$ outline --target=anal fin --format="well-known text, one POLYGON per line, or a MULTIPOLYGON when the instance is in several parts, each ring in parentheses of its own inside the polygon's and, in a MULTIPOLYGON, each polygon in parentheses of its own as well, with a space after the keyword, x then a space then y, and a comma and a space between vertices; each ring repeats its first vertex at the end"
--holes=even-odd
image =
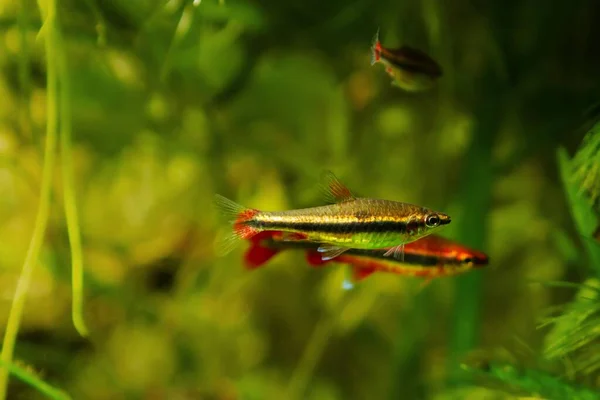
POLYGON ((322 254, 321 257, 323 261, 331 260, 332 259, 340 255, 346 251, 350 248, 336 246, 336 245, 325 244, 321 244, 317 250, 318 252, 322 254))

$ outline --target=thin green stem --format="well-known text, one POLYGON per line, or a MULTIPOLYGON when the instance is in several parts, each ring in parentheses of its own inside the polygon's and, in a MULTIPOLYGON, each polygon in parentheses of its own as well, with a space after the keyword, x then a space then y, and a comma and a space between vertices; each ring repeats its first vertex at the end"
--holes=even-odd
MULTIPOLYGON (((50 213, 52 175, 56 154, 58 118, 57 114, 58 80, 55 58, 55 53, 50 39, 54 33, 55 15, 55 0, 47 0, 47 13, 45 21, 47 32, 45 44, 47 61, 47 120, 43 170, 39 204, 34 229, 10 310, 0 359, 4 363, 9 365, 12 361, 15 344, 24 307, 26 296, 30 283, 32 274, 39 257, 50 213)), ((8 381, 8 370, 4 367, 0 372, 0 400, 6 399, 8 381)))
POLYGON ((288 385, 287 394, 286 398, 293 400, 301 398, 305 388, 328 342, 335 324, 334 317, 330 315, 324 315, 317 324, 310 339, 307 347, 292 376, 288 385))
POLYGON ((70 400, 71 398, 69 395, 61 390, 50 385, 39 378, 34 374, 23 368, 17 365, 0 361, 0 365, 8 370, 9 372, 17 377, 24 382, 33 387, 41 393, 54 400, 70 400))
MULTIPOLYGON (((286 399, 293 400, 304 398, 304 391, 310 380, 311 376, 321 357, 334 330, 337 320, 337 314, 326 313, 319 321, 316 326, 305 350, 290 380, 286 393, 286 399)), ((343 310, 351 297, 351 294, 347 294, 341 298, 338 304, 339 309, 343 310)))
MULTIPOLYGON (((497 133, 498 118, 497 110, 503 106, 502 96, 498 95, 493 104, 487 104, 478 110, 477 115, 478 124, 466 158, 463 187, 460 196, 463 208, 462 213, 463 217, 456 221, 457 239, 462 242, 474 248, 486 250, 487 240, 488 215, 492 198, 492 183, 494 179, 494 171, 492 165, 489 161, 492 157, 492 151, 497 133)), ((450 383, 453 384, 464 377, 459 368, 460 362, 463 357, 477 346, 480 323, 480 313, 482 289, 482 276, 480 272, 472 272, 456 278, 456 297, 454 309, 453 326, 450 336, 450 354, 449 361, 450 383)), ((495 88, 494 78, 490 77, 489 88, 495 88)))
POLYGON ((184 16, 187 10, 194 6, 191 3, 183 2, 178 12, 179 16, 170 41, 169 46, 164 57, 164 61, 160 73, 160 80, 163 81, 165 80, 168 74, 170 67, 171 57, 174 50, 182 38, 183 33, 182 32, 185 23, 184 16))
POLYGON ((402 398, 423 398, 424 396, 420 383, 415 377, 414 371, 419 369, 422 362, 422 355, 424 344, 426 339, 423 334, 426 330, 431 313, 432 305, 431 297, 426 293, 419 291, 412 302, 415 306, 400 315, 398 319, 398 330, 403 335, 392 342, 393 350, 391 364, 392 377, 390 386, 389 399, 394 400, 402 398), (407 326, 411 326, 410 330, 402 329, 407 326))
POLYGON ((96 30, 98 39, 97 40, 98 45, 102 46, 106 46, 106 23, 98 6, 94 0, 85 0, 88 6, 92 12, 96 21, 96 30))
POLYGON ((70 97, 71 93, 67 61, 59 25, 57 20, 53 37, 53 45, 57 53, 57 66, 59 79, 61 87, 60 96, 60 113, 61 129, 60 133, 61 149, 61 167, 63 182, 63 193, 67 227, 71 250, 72 270, 72 318, 74 326, 81 336, 88 336, 88 331, 83 316, 83 280, 84 276, 83 265, 83 256, 75 190, 74 168, 72 160, 71 137, 72 125, 70 97))
POLYGON ((27 42, 28 22, 29 19, 27 7, 22 4, 20 5, 18 15, 18 22, 20 35, 19 68, 19 81, 21 92, 22 107, 20 107, 20 124, 22 135, 32 135, 33 133, 31 126, 31 114, 29 104, 29 100, 31 84, 31 79, 29 66, 30 62, 29 53, 29 47, 27 42))

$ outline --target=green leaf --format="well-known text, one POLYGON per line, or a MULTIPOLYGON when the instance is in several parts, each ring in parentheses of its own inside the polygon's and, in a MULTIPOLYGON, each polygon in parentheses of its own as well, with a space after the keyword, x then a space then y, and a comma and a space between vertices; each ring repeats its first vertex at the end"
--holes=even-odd
MULTIPOLYGON (((590 206, 588 201, 580 194, 578 188, 571 182, 571 162, 565 149, 560 147, 557 153, 558 162, 561 176, 574 221, 578 232, 586 238, 590 238, 598 224, 598 219, 590 206)), ((600 246, 590 240, 584 240, 584 245, 590 261, 598 276, 600 276, 600 246)))
POLYGON ((63 391, 52 386, 42 380, 34 374, 28 371, 28 370, 13 363, 7 363, 1 360, 0 361, 0 366, 5 368, 12 374, 24 382, 38 390, 41 393, 52 399, 59 400, 69 400, 72 398, 63 391))

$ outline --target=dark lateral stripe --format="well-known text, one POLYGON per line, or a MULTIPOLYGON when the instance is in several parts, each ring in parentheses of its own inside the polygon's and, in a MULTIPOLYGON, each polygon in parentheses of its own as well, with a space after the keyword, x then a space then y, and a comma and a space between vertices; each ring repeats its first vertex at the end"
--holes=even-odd
POLYGON ((366 257, 369 257, 374 259, 391 262, 396 262, 399 264, 410 264, 427 267, 434 267, 440 265, 457 264, 452 260, 438 257, 419 254, 414 254, 404 251, 404 261, 397 259, 392 255, 384 256, 387 250, 383 249, 371 250, 355 249, 351 249, 344 254, 366 257))
MULTIPOLYGON (((404 265, 410 265, 426 267, 435 267, 441 265, 460 265, 460 261, 456 259, 447 258, 429 255, 411 253, 410 250, 404 252, 404 261, 400 261, 399 259, 395 259, 392 255, 383 257, 388 249, 357 249, 351 248, 344 253, 345 256, 367 257, 376 260, 380 260, 390 262, 395 262, 404 265)), ((303 241, 291 241, 285 242, 271 239, 264 242, 266 247, 284 249, 288 248, 301 249, 307 249, 316 250, 320 244, 318 243, 303 241)))
POLYGON ((276 230, 287 230, 291 229, 306 232, 314 232, 335 233, 339 232, 358 233, 378 233, 391 232, 406 233, 406 224, 402 221, 388 221, 376 222, 354 223, 321 223, 317 222, 313 223, 293 223, 276 221, 260 222, 261 229, 276 230))
POLYGON ((389 62, 395 65, 396 67, 404 69, 411 72, 417 72, 426 73, 436 77, 441 75, 441 71, 436 62, 420 52, 416 52, 412 49, 404 48, 403 49, 394 51, 390 50, 386 50, 382 52, 382 56, 389 62))

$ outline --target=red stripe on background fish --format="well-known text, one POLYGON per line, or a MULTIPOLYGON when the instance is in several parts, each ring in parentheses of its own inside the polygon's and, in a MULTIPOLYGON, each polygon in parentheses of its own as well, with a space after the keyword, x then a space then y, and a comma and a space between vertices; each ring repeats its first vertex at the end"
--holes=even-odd
POLYGON ((309 250, 305 252, 305 258, 308 264, 313 267, 319 267, 323 266, 332 261, 331 259, 327 260, 323 260, 321 255, 322 254, 315 250, 309 250))
MULTIPOLYGON (((336 259, 324 260, 321 258, 321 254, 317 251, 313 250, 306 250, 305 253, 305 258, 307 262, 310 266, 318 268, 330 263, 344 263, 348 260, 342 260, 342 255, 337 261, 336 259)), ((377 268, 364 265, 360 266, 353 266, 353 280, 358 281, 364 279, 373 273, 376 272, 377 268)))
POLYGON ((377 271, 375 268, 366 267, 362 266, 353 266, 353 278, 355 282, 361 281, 377 271))
POLYGON ((279 233, 275 231, 263 231, 253 236, 250 240, 250 246, 244 254, 244 261, 247 269, 255 269, 263 265, 282 250, 280 249, 271 248, 263 245, 263 241, 273 237, 279 233))
MULTIPOLYGON (((289 233, 278 231, 262 231, 252 236, 250 240, 250 246, 244 254, 244 262, 247 269, 254 269, 263 265, 280 252, 287 249, 284 243, 294 241, 302 241, 306 240, 306 236, 299 233, 289 233), (265 244, 266 241, 273 243, 274 240, 284 244, 277 247, 272 245, 270 246, 265 244)), ((310 244, 306 244, 306 246, 311 246, 310 244)), ((319 252, 319 259, 321 256, 319 252)), ((312 246, 316 246, 314 243, 312 246)))
POLYGON ((304 250, 307 263, 311 266, 317 268, 333 263, 347 264, 352 268, 353 276, 353 281, 358 282, 377 272, 383 272, 406 276, 419 277, 426 279, 423 286, 427 285, 432 279, 446 276, 450 276, 464 273, 472 269, 480 268, 489 264, 487 255, 445 238, 437 235, 431 235, 406 245, 405 261, 394 260, 384 256, 386 249, 363 250, 357 249, 351 249, 335 258, 323 260, 322 256, 318 249, 319 243, 307 241, 304 236, 278 231, 264 231, 250 239, 251 245, 245 256, 246 267, 252 269, 262 265, 282 250, 293 249, 304 250))

